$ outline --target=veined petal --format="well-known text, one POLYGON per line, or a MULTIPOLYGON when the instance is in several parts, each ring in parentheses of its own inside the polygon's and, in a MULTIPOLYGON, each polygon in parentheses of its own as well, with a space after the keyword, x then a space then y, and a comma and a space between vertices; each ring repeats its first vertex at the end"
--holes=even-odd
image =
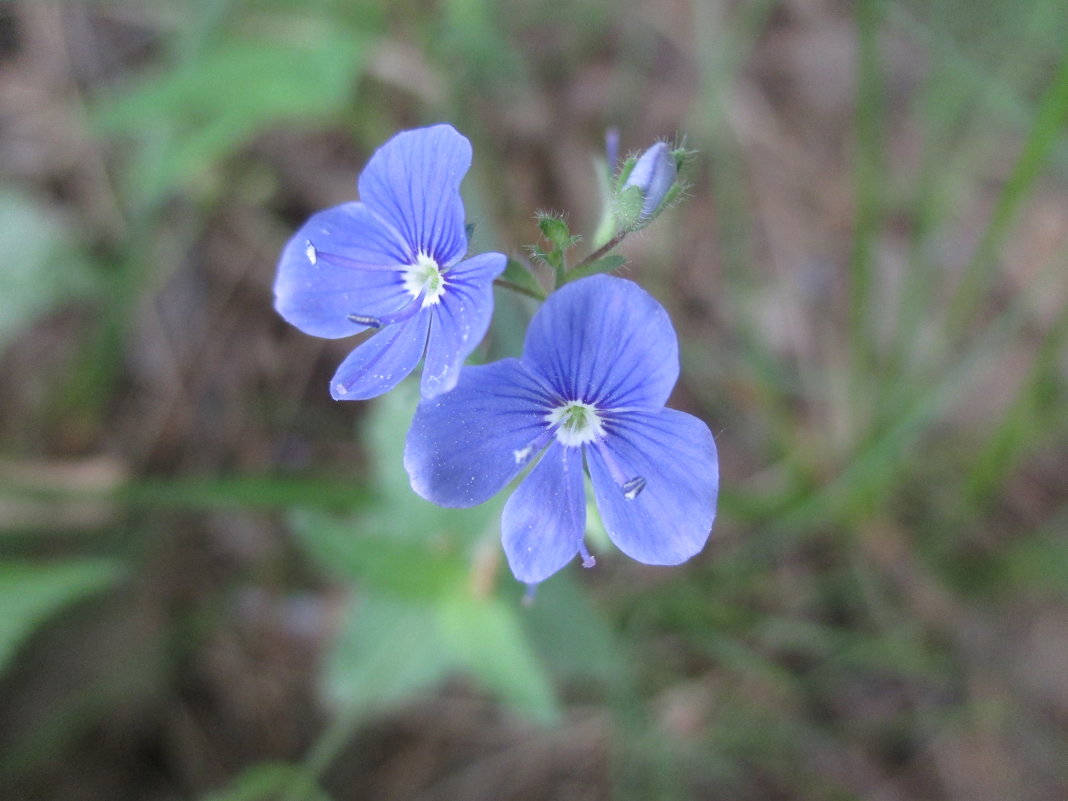
POLYGON ((274 287, 275 307, 286 320, 308 334, 328 338, 351 336, 367 328, 348 319, 351 313, 382 315, 400 308, 410 298, 404 289, 402 278, 406 255, 396 236, 363 204, 353 202, 334 207, 313 215, 288 242, 281 255, 274 287))
POLYGON ((422 377, 421 390, 423 397, 433 397, 450 390, 456 385, 463 362, 483 339, 488 328, 493 310, 493 281, 504 269, 507 258, 501 253, 484 253, 462 262, 447 272, 445 288, 439 303, 427 309, 432 316, 431 332, 422 377))
POLYGON ((422 311, 406 321, 388 327, 363 342, 342 362, 331 381, 331 395, 336 400, 365 400, 385 393, 393 388, 414 369, 424 354, 430 322, 430 316, 422 311))
POLYGON ((607 436, 594 446, 588 446, 587 458, 598 507, 607 533, 620 550, 638 561, 648 564, 669 565, 681 563, 701 550, 709 535, 714 518, 718 486, 718 464, 715 443, 707 426, 697 417, 671 409, 663 409, 658 412, 632 412, 606 422, 607 436), (620 481, 644 478, 644 484, 637 494, 626 492, 620 481))
POLYGON ((676 336, 667 313, 659 303, 633 282, 613 276, 597 275, 570 283, 553 293, 534 316, 527 332, 522 360, 532 371, 542 375, 565 400, 583 400, 603 409, 639 407, 660 408, 666 401, 678 377, 678 348, 676 336))
POLYGON ((376 151, 362 172, 358 184, 360 199, 399 233, 411 249, 408 263, 414 263, 415 256, 421 251, 431 256, 443 267, 463 256, 467 246, 464 224, 464 210, 459 191, 460 184, 471 163, 471 144, 450 125, 442 124, 397 134, 376 151))
POLYGON ((540 461, 524 479, 505 505, 501 521, 503 546, 513 573, 518 580, 531 584, 541 582, 557 571, 578 554, 585 528, 585 499, 583 488, 582 449, 564 446, 554 442, 547 450, 540 461))
POLYGON ((417 409, 407 436, 404 461, 414 491, 427 500, 445 507, 469 507, 483 502, 500 490, 524 468, 534 454, 532 446, 548 429, 544 419, 548 406, 545 391, 516 359, 506 359, 489 365, 464 367, 454 389, 436 397, 422 400, 417 409))

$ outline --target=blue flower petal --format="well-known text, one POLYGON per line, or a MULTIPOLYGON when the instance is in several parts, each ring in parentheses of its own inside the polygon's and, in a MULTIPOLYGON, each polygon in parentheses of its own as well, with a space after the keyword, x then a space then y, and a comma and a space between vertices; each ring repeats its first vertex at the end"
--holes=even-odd
POLYGON ((565 565, 578 554, 585 527, 585 498, 583 488, 582 449, 553 442, 541 460, 523 480, 505 505, 501 521, 503 546, 513 573, 518 580, 531 584, 541 582, 565 565))
POLYGON ((718 464, 715 444, 709 428, 696 417, 671 409, 663 409, 656 413, 632 412, 606 423, 607 436, 596 445, 587 447, 587 458, 598 507, 606 530, 613 542, 626 554, 643 563, 663 565, 679 564, 700 551, 706 541, 713 523, 718 486, 718 464), (620 483, 641 477, 645 487, 629 500, 620 483))
POLYGON ((286 320, 308 334, 328 338, 340 338, 362 332, 366 327, 349 321, 348 315, 354 313, 378 316, 400 309, 411 297, 403 287, 402 278, 406 255, 396 236, 364 204, 352 202, 314 214, 289 241, 282 253, 274 286, 275 307, 286 320))
POLYGON ((647 293, 631 281, 607 275, 598 275, 567 284, 549 297, 533 318, 527 333, 522 360, 532 371, 542 375, 564 400, 579 400, 594 403, 601 409, 639 407, 660 408, 666 401, 678 377, 678 352, 677 339, 666 311, 647 293))
POLYGON ((465 359, 478 345, 486 334, 493 311, 493 281, 504 269, 507 259, 502 253, 484 253, 462 262, 446 274, 446 288, 439 303, 429 309, 433 317, 429 344, 423 369, 421 391, 423 397, 433 397, 450 390, 455 386, 465 359))
POLYGON ((358 184, 360 199, 397 231, 411 249, 406 263, 414 263, 419 250, 429 254, 444 268, 463 256, 467 247, 463 205, 459 192, 460 184, 471 163, 471 144, 450 125, 443 124, 397 134, 376 151, 362 172, 358 184))
POLYGON ((404 322, 387 327, 362 343, 342 362, 331 381, 331 395, 336 400, 363 400, 375 397, 392 389, 416 367, 425 350, 431 317, 423 310, 404 322))
POLYGON ((506 359, 489 365, 465 367, 454 389, 447 393, 420 402, 406 440, 404 462, 414 491, 427 500, 445 507, 468 507, 484 502, 501 489, 520 472, 535 454, 529 449, 548 428, 544 417, 549 407, 544 390, 516 359, 506 359))

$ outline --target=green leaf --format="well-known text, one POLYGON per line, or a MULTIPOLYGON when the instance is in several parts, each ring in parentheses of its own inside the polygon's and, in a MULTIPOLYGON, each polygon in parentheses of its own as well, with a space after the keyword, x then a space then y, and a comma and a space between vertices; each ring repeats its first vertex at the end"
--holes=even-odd
POLYGON ((327 656, 324 673, 327 692, 330 698, 350 711, 365 712, 385 708, 404 699, 413 693, 441 682, 455 662, 442 646, 438 631, 438 623, 432 606, 388 599, 371 594, 350 604, 338 640, 327 656))
POLYGON ((559 721, 560 711, 551 681, 544 667, 531 647, 517 616, 521 610, 514 604, 491 598, 477 598, 466 595, 442 600, 438 608, 442 641, 454 658, 516 710, 541 723, 550 724, 559 721))
POLYGON ((54 563, 0 562, 0 639, 0 671, 4 668, 26 638, 43 622, 62 608, 80 598, 99 591, 113 583, 121 572, 119 564, 115 561, 99 559, 54 563))
POLYGON ((582 266, 565 273, 564 284, 573 281, 589 276, 618 269, 626 262, 625 257, 617 254, 612 254, 603 257, 587 265, 582 266))
POLYGON ((424 532, 421 538, 402 536, 387 523, 383 522, 381 529, 365 519, 352 520, 307 511, 294 513, 292 526, 305 549, 326 571, 344 579, 358 581, 362 587, 384 594, 406 599, 433 599, 463 584, 468 572, 466 555, 454 540, 442 537, 432 530, 424 532))
MULTIPOLYGON (((546 293, 528 267, 517 260, 509 258, 504 272, 497 281, 502 284, 516 289, 521 292, 542 300, 546 297, 546 293)), ((548 258, 547 254, 542 254, 539 258, 548 258)))
POLYGON ((17 333, 41 314, 76 296, 87 294, 94 284, 83 255, 76 252, 67 225, 54 212, 18 194, 3 192, 0 196, 0 248, 4 254, 4 265, 0 272, 0 352, 17 333))
POLYGON ((304 766, 281 763, 261 763, 248 768, 235 778, 227 788, 201 797, 201 801, 273 801, 295 792, 304 801, 330 801, 330 796, 317 786, 314 778, 304 766))
POLYGON ((314 41, 280 41, 223 39, 191 59, 157 75, 142 80, 95 105, 90 116, 96 130, 105 134, 135 134, 144 146, 130 172, 137 180, 136 190, 150 200, 182 184, 250 139, 254 134, 280 121, 317 122, 339 112, 349 103, 364 51, 363 42, 342 34, 319 31, 314 41))
POLYGON ((438 507, 414 494, 403 463, 404 435, 420 399, 418 378, 409 378, 373 404, 371 415, 363 429, 374 469, 370 499, 354 514, 340 515, 306 509, 292 513, 292 528, 309 554, 328 572, 381 593, 409 599, 432 599, 465 583, 470 569, 470 543, 485 536, 495 535, 503 497, 467 510, 438 507))
POLYGON ((609 684, 624 684, 630 669, 621 646, 607 622, 594 607, 574 576, 575 572, 562 571, 544 585, 529 608, 523 610, 522 623, 536 650, 554 671, 567 678, 591 678, 609 684))

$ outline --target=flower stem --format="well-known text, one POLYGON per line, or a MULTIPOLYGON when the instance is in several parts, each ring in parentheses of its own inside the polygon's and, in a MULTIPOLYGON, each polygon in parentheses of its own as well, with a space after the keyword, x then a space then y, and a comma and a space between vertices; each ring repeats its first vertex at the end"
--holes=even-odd
POLYGON ((605 255, 618 245, 629 233, 625 230, 621 230, 607 242, 602 246, 575 265, 570 270, 578 270, 588 266, 605 255))
POLYGON ((511 290, 535 299, 541 301, 545 301, 545 295, 541 294, 506 280, 498 278, 494 282, 495 285, 511 290))

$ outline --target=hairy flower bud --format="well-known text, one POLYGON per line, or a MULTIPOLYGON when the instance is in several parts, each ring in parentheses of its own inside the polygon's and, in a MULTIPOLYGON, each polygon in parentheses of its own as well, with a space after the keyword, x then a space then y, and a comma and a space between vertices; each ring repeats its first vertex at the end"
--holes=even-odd
POLYGON ((632 188, 636 188, 641 201, 640 210, 636 222, 641 223, 651 219, 664 202, 675 183, 678 176, 676 159, 666 143, 661 141, 648 148, 636 161, 622 188, 622 195, 633 194, 632 188))

